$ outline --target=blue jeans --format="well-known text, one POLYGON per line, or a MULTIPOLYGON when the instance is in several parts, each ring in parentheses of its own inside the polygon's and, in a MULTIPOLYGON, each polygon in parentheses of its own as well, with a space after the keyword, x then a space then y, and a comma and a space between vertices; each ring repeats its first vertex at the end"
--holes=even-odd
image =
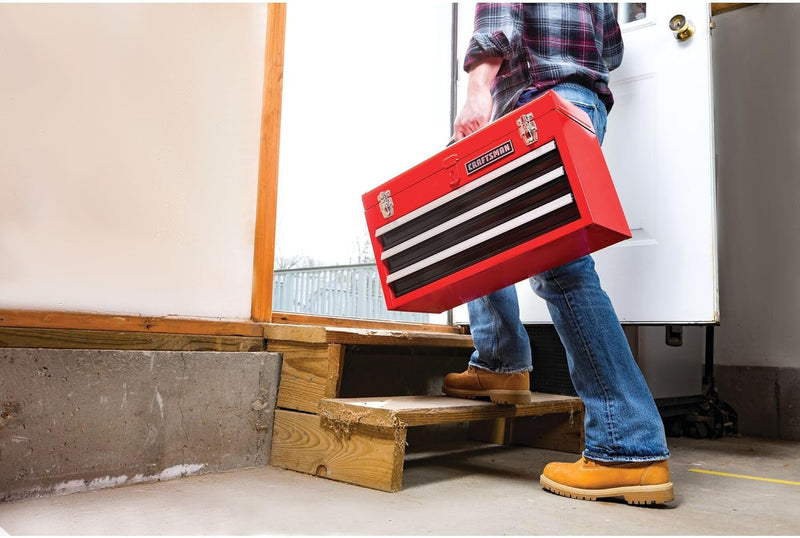
MULTIPOLYGON (((569 370, 574 387, 585 405, 585 457, 602 462, 628 462, 665 460, 669 457, 663 425, 657 408, 642 374, 635 361, 610 299, 602 288, 591 256, 586 256, 530 278, 530 283, 535 293, 545 300, 556 330, 566 351, 569 370)), ((495 372, 508 373, 532 370, 531 343, 519 316, 519 306, 515 287, 511 286, 468 303, 471 331, 476 349, 471 356, 470 366, 495 372)), ((588 113, 601 143, 605 133, 607 113, 604 105, 593 91, 577 84, 564 84, 554 87, 555 91, 588 113)), ((533 99, 533 91, 522 93, 517 107, 533 99)))

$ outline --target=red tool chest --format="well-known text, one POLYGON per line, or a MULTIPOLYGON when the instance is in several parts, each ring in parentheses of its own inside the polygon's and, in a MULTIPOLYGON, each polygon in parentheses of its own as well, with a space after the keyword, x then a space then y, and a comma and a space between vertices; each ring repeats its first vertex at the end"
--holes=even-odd
POLYGON ((362 196, 365 215, 387 306, 391 310, 439 313, 630 237, 630 232, 605 161, 587 114, 555 93, 549 91, 362 196))

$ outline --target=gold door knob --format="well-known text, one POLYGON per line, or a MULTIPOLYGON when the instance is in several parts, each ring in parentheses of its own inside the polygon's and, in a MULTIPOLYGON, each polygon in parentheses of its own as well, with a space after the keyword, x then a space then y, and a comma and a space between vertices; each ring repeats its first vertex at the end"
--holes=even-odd
POLYGON ((670 29, 672 30, 676 39, 680 41, 684 41, 691 38, 695 31, 695 25, 682 14, 677 14, 670 19, 669 24, 670 29))

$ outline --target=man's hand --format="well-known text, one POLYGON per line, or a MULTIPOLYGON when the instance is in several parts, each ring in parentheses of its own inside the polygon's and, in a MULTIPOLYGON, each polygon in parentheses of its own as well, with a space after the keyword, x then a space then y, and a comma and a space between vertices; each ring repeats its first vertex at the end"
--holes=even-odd
POLYGON ((498 72, 503 61, 503 58, 489 58, 474 67, 469 73, 467 96, 466 102, 456 118, 454 125, 454 133, 456 142, 478 130, 490 122, 493 103, 491 92, 491 85, 498 72))
POLYGON ((491 117, 493 102, 491 95, 488 89, 483 92, 469 94, 463 108, 459 113, 455 120, 454 127, 455 141, 458 141, 478 130, 489 123, 491 117))

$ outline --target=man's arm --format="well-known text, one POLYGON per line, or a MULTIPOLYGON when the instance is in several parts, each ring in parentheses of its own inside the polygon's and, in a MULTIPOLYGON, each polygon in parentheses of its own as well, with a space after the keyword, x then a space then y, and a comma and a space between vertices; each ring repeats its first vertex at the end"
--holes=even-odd
POLYGON ((491 94, 491 85, 500 69, 503 59, 502 57, 488 57, 472 67, 469 73, 466 102, 455 120, 454 127, 455 141, 458 141, 488 124, 491 118, 493 101, 491 94))

